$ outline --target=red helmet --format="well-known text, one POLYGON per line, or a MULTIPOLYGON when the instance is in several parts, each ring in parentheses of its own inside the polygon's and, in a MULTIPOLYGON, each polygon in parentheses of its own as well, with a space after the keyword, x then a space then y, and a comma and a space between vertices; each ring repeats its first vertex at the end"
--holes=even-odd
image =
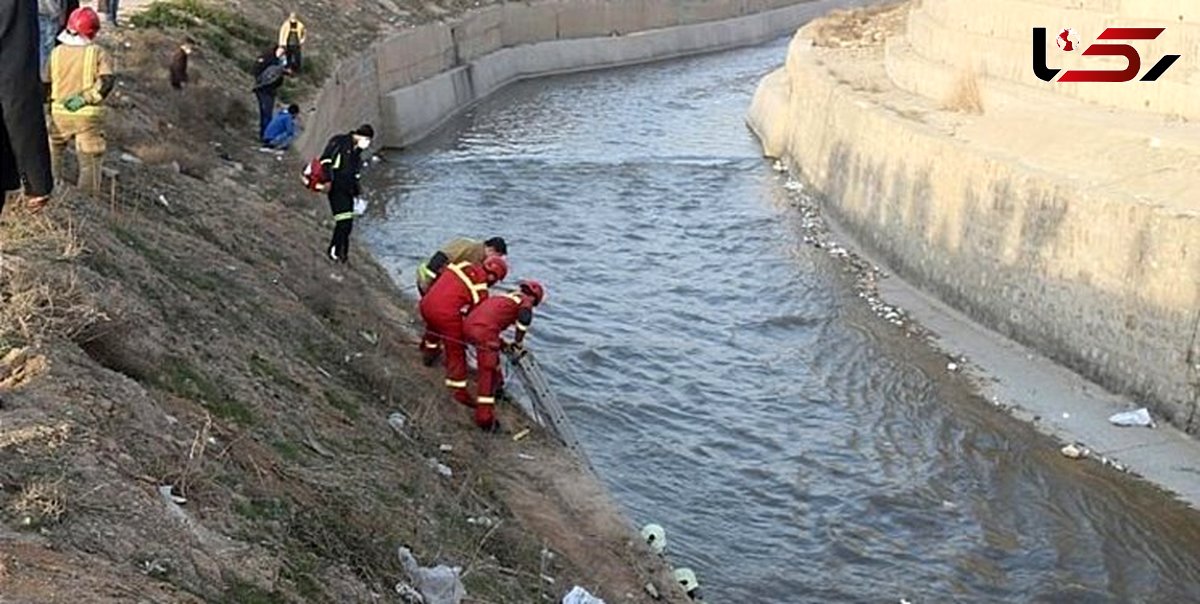
POLYGON ((90 40, 94 38, 100 30, 101 23, 97 13, 91 7, 84 7, 73 10, 68 19, 66 28, 71 31, 90 40))
POLYGON ((532 280, 521 280, 518 284, 520 290, 533 298, 534 305, 539 305, 545 298, 545 289, 538 281, 532 280))
POLYGON ((489 256, 482 262, 482 267, 489 276, 489 284, 493 284, 504 280, 508 272, 507 264, 503 257, 499 256, 489 256))

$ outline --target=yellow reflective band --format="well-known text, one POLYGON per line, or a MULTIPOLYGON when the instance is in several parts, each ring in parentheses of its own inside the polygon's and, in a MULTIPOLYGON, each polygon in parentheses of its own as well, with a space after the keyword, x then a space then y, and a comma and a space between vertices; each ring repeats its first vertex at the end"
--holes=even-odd
POLYGON ((515 292, 504 295, 510 300, 517 304, 521 304, 523 302, 521 295, 515 292))
POLYGON ((437 274, 430 269, 427 264, 422 264, 418 267, 418 271, 423 275, 431 279, 436 278, 437 274))
POLYGON ((96 46, 90 45, 85 48, 84 57, 82 91, 90 90, 95 85, 96 57, 96 46))
POLYGON ((437 343, 424 342, 424 347, 430 349, 437 349, 440 345, 437 343))
POLYGON ((335 222, 338 222, 346 220, 350 220, 354 218, 354 211, 345 212, 334 214, 333 219, 334 217, 335 222))
POLYGON ((477 404, 486 405, 494 405, 495 401, 494 397, 485 397, 481 396, 477 398, 477 404))
POLYGON ((468 289, 471 295, 473 305, 480 303, 480 297, 479 293, 480 289, 486 291, 487 286, 483 284, 482 288, 473 282, 462 270, 471 263, 462 263, 452 264, 447 267, 450 270, 459 278, 468 289))
POLYGON ((529 327, 528 325, 520 324, 522 323, 517 323, 515 328, 519 331, 528 331, 529 327))
POLYGON ((445 381, 445 385, 450 388, 467 388, 468 382, 464 380, 460 381, 447 379, 445 381))

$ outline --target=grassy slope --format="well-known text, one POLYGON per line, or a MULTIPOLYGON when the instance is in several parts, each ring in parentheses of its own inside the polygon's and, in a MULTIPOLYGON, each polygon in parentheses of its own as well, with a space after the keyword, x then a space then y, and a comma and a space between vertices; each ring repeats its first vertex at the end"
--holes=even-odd
MULTIPOLYGON (((0 601, 72 602, 76 601, 343 602, 373 600, 403 578, 394 549, 407 543, 422 560, 463 565, 474 602, 532 602, 558 596, 576 582, 613 596, 636 590, 662 569, 627 542, 628 532, 590 482, 574 480, 577 470, 539 436, 519 444, 475 434, 465 413, 447 403, 436 373, 414 362, 409 306, 379 267, 356 247, 350 269, 334 269, 319 255, 330 229, 324 199, 299 190, 296 173, 300 158, 277 159, 254 151, 250 81, 243 68, 271 35, 268 26, 285 14, 280 2, 241 5, 244 17, 195 5, 172 11, 149 9, 137 30, 106 34, 120 67, 120 86, 111 101, 109 165, 121 169, 121 189, 114 204, 68 193, 37 218, 9 208, 0 232, 0 601), (184 28, 201 42, 193 67, 195 86, 181 95, 167 88, 164 63, 184 28), (188 499, 180 519, 155 491, 163 483, 175 484, 188 499), (397 409, 410 417, 408 435, 398 435, 385 421, 397 409), (456 470, 448 480, 429 468, 433 456, 456 470), (513 463, 518 450, 539 457, 538 464, 513 463), (495 528, 468 521, 481 516, 500 522, 495 528), (146 163, 117 161, 124 150, 146 163)), ((451 4, 403 13, 386 3, 341 2, 337 11, 319 2, 300 3, 313 31, 308 56, 318 75, 388 23, 415 21, 462 8, 451 4), (330 38, 328 31, 359 33, 330 38)), ((320 78, 311 76, 286 92, 303 100, 320 78)))

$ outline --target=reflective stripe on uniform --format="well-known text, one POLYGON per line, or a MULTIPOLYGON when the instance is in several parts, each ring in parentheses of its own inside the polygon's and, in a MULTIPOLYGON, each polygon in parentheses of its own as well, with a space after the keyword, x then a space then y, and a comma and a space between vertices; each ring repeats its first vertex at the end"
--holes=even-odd
POLYGON ((425 277, 431 279, 436 278, 437 274, 430 269, 426 263, 422 263, 418 268, 418 271, 425 277))
POLYGON ((528 331, 529 327, 529 326, 518 322, 517 324, 516 322, 516 329, 519 331, 528 331))
MULTIPOLYGON (((78 94, 83 95, 95 87, 98 79, 97 74, 99 59, 99 48, 93 44, 84 48, 82 71, 82 85, 78 94)), ((103 107, 97 104, 87 104, 73 112, 66 109, 61 102, 67 100, 55 98, 51 106, 51 113, 61 115, 80 117, 100 117, 103 113, 103 107)), ((56 93, 61 92, 57 86, 52 85, 52 92, 56 93)), ((53 78, 55 72, 51 71, 49 75, 53 78)), ((50 55, 55 57, 55 52, 50 55)))
POLYGON ((354 211, 344 212, 334 214, 333 219, 337 222, 353 219, 354 217, 354 211))
POLYGON ((479 396, 477 399, 477 404, 486 405, 495 405, 495 398, 491 397, 479 396))
POLYGON ((431 349, 435 349, 439 348, 439 343, 435 342, 423 342, 423 344, 424 348, 431 349))
POLYGON ((481 297, 479 292, 487 290, 487 284, 477 284, 470 279, 462 270, 471 264, 469 263, 450 264, 447 268, 453 272, 463 283, 468 289, 472 298, 472 304, 479 304, 481 297))
POLYGON ((522 299, 521 295, 515 292, 512 292, 504 295, 509 299, 518 305, 522 303, 523 299, 522 299))
POLYGON ((464 389, 468 386, 468 382, 465 380, 457 380, 445 379, 445 385, 449 388, 460 389, 464 389))

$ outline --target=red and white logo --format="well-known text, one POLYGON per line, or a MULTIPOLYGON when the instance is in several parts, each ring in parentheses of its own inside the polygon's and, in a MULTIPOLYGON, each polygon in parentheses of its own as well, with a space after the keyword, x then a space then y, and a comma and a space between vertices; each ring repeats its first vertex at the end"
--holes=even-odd
POLYGON ((1076 45, 1080 44, 1080 39, 1073 28, 1064 28, 1058 35, 1056 38, 1056 43, 1060 50, 1067 52, 1071 52, 1074 51, 1076 45))

